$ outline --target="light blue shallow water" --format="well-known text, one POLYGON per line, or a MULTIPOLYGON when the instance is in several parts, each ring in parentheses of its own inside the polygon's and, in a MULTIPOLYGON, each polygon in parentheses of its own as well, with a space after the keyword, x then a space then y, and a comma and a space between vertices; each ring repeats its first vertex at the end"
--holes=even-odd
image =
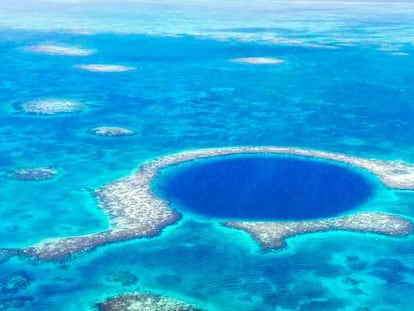
MULTIPOLYGON (((142 163, 162 155, 198 148, 243 145, 280 145, 339 152, 364 157, 414 162, 414 90, 411 85, 414 78, 414 11, 412 2, 355 3, 351 2, 298 2, 288 5, 277 2, 228 3, 227 9, 216 3, 186 5, 133 2, 116 5, 107 2, 98 9, 94 0, 83 4, 43 4, 33 0, 23 8, 4 0, 0 12, 0 171, 0 248, 25 247, 46 238, 84 234, 105 229, 109 222, 99 209, 90 191, 129 174, 142 163), (84 112, 74 114, 47 116, 24 114, 19 107, 22 103, 41 98, 56 98, 78 100, 90 106, 84 112), (25 49, 34 44, 62 44, 97 50, 92 56, 74 57, 31 53, 25 49), (52 180, 25 182, 10 179, 8 173, 16 168, 48 166, 58 169, 58 175, 52 180), (117 64, 138 67, 135 71, 119 73, 96 73, 79 70, 73 66, 89 63, 117 64), (122 137, 101 137, 91 134, 91 128, 104 125, 122 126, 136 131, 137 135, 122 137), (235 64, 230 59, 251 56, 275 57, 286 61, 279 66, 235 64)), ((159 237, 109 245, 66 261, 52 263, 22 258, 0 258, 0 310, 89 310, 107 297, 138 290, 159 293, 199 303, 211 310, 409 310, 413 306, 414 272, 413 237, 395 238, 342 232, 315 234, 289 239, 287 249, 264 253, 247 234, 225 228, 192 215, 185 215, 178 224, 168 228, 159 237), (3 290, 8 277, 23 271, 29 276, 29 283, 13 293, 3 290), (127 285, 114 281, 113 273, 127 271, 135 275, 139 281, 127 285)), ((375 195, 358 209, 385 211, 413 219, 414 194, 408 191, 395 191, 380 186, 375 195)))

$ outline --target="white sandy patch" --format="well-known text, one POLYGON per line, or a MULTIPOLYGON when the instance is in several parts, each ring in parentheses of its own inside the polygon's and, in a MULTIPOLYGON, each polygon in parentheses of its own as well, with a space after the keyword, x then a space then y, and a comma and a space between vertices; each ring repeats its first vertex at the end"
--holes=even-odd
POLYGON ((405 52, 392 52, 391 55, 394 56, 409 56, 409 54, 405 52))
POLYGON ((23 103, 21 106, 22 110, 26 113, 33 114, 40 114, 51 115, 61 113, 73 113, 81 110, 86 106, 82 103, 77 101, 72 100, 58 99, 42 99, 40 100, 35 100, 23 103))
POLYGON ((247 57, 243 58, 237 58, 231 59, 231 62, 247 64, 253 64, 262 65, 266 64, 277 65, 284 63, 284 60, 282 60, 277 58, 265 57, 247 57))
POLYGON ((92 132, 97 135, 104 136, 126 136, 133 135, 136 133, 135 132, 129 129, 120 127, 110 126, 103 126, 101 127, 97 127, 92 129, 92 132))
POLYGON ((46 54, 54 55, 73 56, 87 56, 91 55, 95 53, 95 50, 91 49, 84 49, 75 47, 56 45, 33 45, 35 46, 31 46, 27 47, 27 50, 32 52, 46 54))
POLYGON ((76 65, 75 68, 76 68, 93 72, 124 72, 134 70, 137 68, 133 67, 120 65, 115 65, 95 64, 82 64, 80 65, 76 65))

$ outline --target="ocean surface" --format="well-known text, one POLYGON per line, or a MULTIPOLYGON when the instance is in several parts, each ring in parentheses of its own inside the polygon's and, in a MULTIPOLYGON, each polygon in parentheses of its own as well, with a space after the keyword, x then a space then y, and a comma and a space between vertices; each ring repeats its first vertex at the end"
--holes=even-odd
MULTIPOLYGON (((143 163, 171 153, 207 147, 276 145, 343 153, 354 156, 414 163, 414 1, 407 1, 230 1, 166 1, 161 3, 134 0, 110 1, 17 1, 1 0, 0 8, 0 248, 23 248, 48 238, 80 235, 105 230, 109 222, 92 195, 92 191, 132 173, 143 163), (74 113, 45 115, 24 113, 24 103, 51 98, 80 102, 86 108, 74 113), (58 171, 53 179, 22 182, 10 176, 15 169, 50 166, 58 171), (38 45, 54 45, 94 50, 90 56, 70 56, 35 52, 29 48, 38 45), (133 130, 136 135, 113 137, 97 136, 91 130, 100 126, 119 126, 133 130), (92 72, 76 67, 83 64, 112 64, 137 68, 126 72, 92 72), (242 64, 229 60, 246 57, 270 57, 285 61, 277 65, 242 64)), ((286 248, 266 252, 246 233, 226 228, 212 218, 183 210, 181 220, 156 237, 111 244, 62 261, 44 261, 31 258, 0 256, 0 310, 95 310, 97 303, 111 297, 135 291, 156 293, 200 304, 207 310, 326 310, 379 311, 412 310, 414 302, 414 237, 394 238, 371 234, 333 232, 304 235, 288 239, 286 248), (10 289, 12 278, 25 281, 10 289)), ((414 220, 414 192, 389 189, 378 182, 367 199, 344 214, 360 211, 382 211, 414 220)), ((323 183, 324 190, 329 192, 331 184, 323 183)), ((256 188, 258 182, 254 177, 250 183, 256 188)))

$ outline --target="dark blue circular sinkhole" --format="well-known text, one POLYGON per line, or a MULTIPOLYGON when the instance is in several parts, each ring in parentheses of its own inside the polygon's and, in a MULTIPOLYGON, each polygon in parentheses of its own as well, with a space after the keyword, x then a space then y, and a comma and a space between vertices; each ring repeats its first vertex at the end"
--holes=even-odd
POLYGON ((332 217, 354 208, 369 198, 373 192, 372 184, 368 179, 351 168, 327 161, 310 159, 299 157, 291 157, 272 155, 248 155, 222 156, 191 161, 175 166, 164 169, 160 172, 153 185, 156 193, 183 211, 189 211, 212 218, 250 220, 299 220, 332 217))

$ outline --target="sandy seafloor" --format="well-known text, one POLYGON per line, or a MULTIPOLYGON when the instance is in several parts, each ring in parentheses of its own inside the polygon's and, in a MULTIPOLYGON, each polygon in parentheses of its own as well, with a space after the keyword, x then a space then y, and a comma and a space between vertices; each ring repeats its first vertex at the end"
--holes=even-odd
MULTIPOLYGON (((204 147, 269 145, 290 146, 344 153, 350 155, 414 163, 414 7, 411 1, 371 3, 330 1, 314 3, 305 1, 289 5, 272 1, 262 2, 194 3, 181 6, 172 2, 158 5, 133 1, 98 6, 96 1, 58 3, 31 1, 23 6, 4 0, 0 5, 0 187, 0 248, 15 248, 28 246, 45 238, 78 235, 104 230, 107 220, 89 192, 129 174, 142 163, 162 155, 204 147), (44 97, 82 101, 89 107, 80 113, 52 116, 28 115, 19 110, 22 103, 44 97), (25 48, 36 44, 61 44, 97 50, 92 56, 76 57, 32 53, 25 48), (57 177, 46 181, 19 181, 9 178, 8 172, 21 168, 46 166, 58 169, 57 177), (79 70, 76 64, 115 64, 136 67, 132 72, 98 73, 79 70), (90 129, 106 125, 125 127, 135 131, 136 135, 121 137, 94 136, 90 129), (234 63, 229 59, 253 56, 274 57, 286 61, 279 65, 250 65, 234 63)), ((228 229, 195 215, 185 215, 178 224, 167 228, 159 237, 109 245, 62 262, 48 262, 24 258, 0 258, 0 288, 12 274, 25 272, 30 282, 14 292, 0 291, 0 310, 93 310, 94 304, 112 296, 135 291, 163 294, 199 304, 209 310, 364 310, 379 311, 410 310, 414 304, 414 237, 392 238, 375 235, 340 232, 312 234, 288 239, 287 249, 265 252, 245 233, 228 229), (136 276, 136 282, 118 282, 114 274, 126 271, 136 276)), ((384 211, 414 220, 414 193, 378 186, 375 196, 354 210, 384 211)))

